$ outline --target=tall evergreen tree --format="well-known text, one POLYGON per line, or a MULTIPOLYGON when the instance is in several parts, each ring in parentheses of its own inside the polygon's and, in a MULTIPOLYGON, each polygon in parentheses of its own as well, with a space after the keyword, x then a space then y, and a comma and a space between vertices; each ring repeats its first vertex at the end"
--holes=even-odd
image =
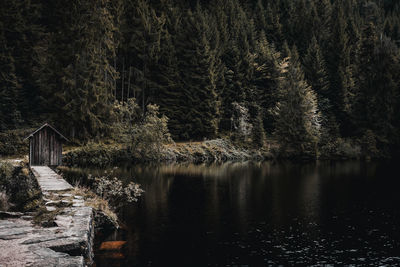
MULTIPOLYGON (((127 78, 129 82, 129 72, 126 76, 127 70, 131 71, 133 76, 132 85, 135 91, 135 96, 141 103, 143 112, 148 103, 152 102, 156 93, 156 86, 153 82, 152 74, 157 63, 160 50, 160 42, 162 34, 162 30, 165 23, 165 16, 158 16, 155 11, 146 0, 127 0, 126 2, 122 34, 124 39, 121 47, 120 64, 121 79, 120 80, 120 90, 122 95, 124 90, 127 91, 127 78)), ((124 98, 121 95, 120 100, 124 98)), ((130 83, 128 88, 131 88, 130 83)))
POLYGON ((0 110, 1 114, 0 119, 0 130, 12 129, 16 127, 20 119, 20 114, 17 103, 22 95, 19 95, 20 85, 17 78, 15 70, 14 60, 8 47, 5 36, 4 31, 5 31, 3 23, 0 20, 0 110))
POLYGON ((329 57, 327 57, 328 68, 330 75, 331 95, 328 97, 334 107, 333 111, 340 125, 341 134, 346 135, 344 136, 350 135, 354 127, 351 117, 351 95, 355 92, 354 67, 351 61, 350 54, 351 48, 347 31, 347 21, 345 17, 343 3, 339 1, 335 3, 336 5, 333 14, 334 23, 332 26, 332 35, 329 46, 329 57))
POLYGON ((182 119, 183 124, 182 126, 182 138, 194 138, 213 137, 218 133, 219 104, 215 81, 215 53, 210 47, 210 41, 207 37, 206 33, 209 29, 203 13, 198 5, 195 12, 189 10, 183 20, 184 32, 180 38, 177 45, 178 53, 178 61, 182 83, 183 94, 186 104, 182 107, 184 111, 184 117, 182 119))
POLYGON ((51 114, 56 125, 70 134, 72 138, 85 139, 106 134, 109 128, 107 123, 111 116, 111 92, 113 92, 114 81, 117 75, 111 61, 115 54, 116 42, 114 35, 115 30, 114 19, 109 9, 110 1, 105 0, 99 1, 72 1, 68 2, 69 13, 64 11, 65 3, 61 1, 55 1, 48 7, 53 16, 48 19, 55 22, 52 26, 48 41, 46 65, 41 71, 41 89, 43 100, 43 110, 51 114))
POLYGON ((338 130, 338 126, 335 117, 333 113, 333 107, 331 103, 330 98, 332 96, 328 72, 327 72, 325 60, 317 40, 314 35, 313 37, 303 61, 305 76, 312 88, 316 93, 318 101, 318 109, 321 114, 321 124, 324 131, 329 136, 333 137, 337 137, 339 133, 338 130))
POLYGON ((263 31, 260 34, 259 40, 256 47, 255 70, 253 83, 254 82, 256 97, 252 100, 255 102, 261 107, 261 114, 264 127, 266 131, 270 133, 273 131, 274 123, 274 118, 271 114, 271 110, 275 105, 278 100, 278 92, 280 72, 279 70, 280 54, 276 51, 274 47, 270 45, 263 31))
POLYGON ((357 105, 356 114, 361 133, 368 129, 372 130, 383 138, 387 138, 389 135, 393 136, 393 125, 397 91, 399 84, 399 72, 400 68, 398 47, 388 38, 379 33, 372 20, 364 28, 361 47, 359 75, 360 90, 356 94, 357 105))
POLYGON ((314 92, 305 80, 296 48, 294 47, 291 51, 287 51, 288 57, 281 64, 282 77, 280 87, 280 96, 275 109, 276 123, 275 134, 282 146, 282 151, 288 151, 293 150, 295 155, 305 155, 313 157, 317 156, 317 146, 320 134, 320 117, 318 111, 317 99, 314 92))

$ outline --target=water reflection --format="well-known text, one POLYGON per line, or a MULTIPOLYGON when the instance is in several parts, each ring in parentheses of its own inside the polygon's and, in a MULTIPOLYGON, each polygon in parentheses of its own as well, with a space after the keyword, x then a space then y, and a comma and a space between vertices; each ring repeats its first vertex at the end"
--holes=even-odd
POLYGON ((258 266, 278 264, 290 265, 301 264, 358 264, 387 265, 400 264, 400 235, 398 230, 400 197, 397 191, 399 184, 397 177, 390 172, 397 166, 392 163, 364 163, 355 162, 320 162, 307 164, 275 163, 254 163, 250 162, 203 165, 132 166, 118 170, 118 176, 140 183, 146 192, 138 204, 127 206, 121 214, 127 228, 116 236, 104 236, 106 240, 122 239, 129 241, 124 259, 116 260, 97 254, 97 266, 216 266, 245 265, 258 266))

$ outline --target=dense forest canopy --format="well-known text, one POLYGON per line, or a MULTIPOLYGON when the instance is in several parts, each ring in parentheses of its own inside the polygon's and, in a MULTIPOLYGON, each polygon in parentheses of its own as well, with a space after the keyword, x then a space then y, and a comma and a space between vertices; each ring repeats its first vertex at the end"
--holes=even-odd
POLYGON ((201 140, 229 134, 237 128, 233 118, 242 111, 248 114, 248 123, 252 125, 253 141, 261 145, 265 135, 275 135, 282 146, 289 146, 302 152, 314 151, 317 146, 343 138, 357 138, 375 146, 382 151, 398 151, 400 140, 400 3, 395 0, 239 0, 203 1, 149 0, 112 0, 60 1, 0 0, 0 131, 30 126, 46 121, 52 123, 73 139, 85 140, 110 136, 112 132, 116 103, 127 105, 136 99, 136 105, 145 113, 148 104, 158 104, 161 113, 169 118, 168 127, 174 140, 201 140))

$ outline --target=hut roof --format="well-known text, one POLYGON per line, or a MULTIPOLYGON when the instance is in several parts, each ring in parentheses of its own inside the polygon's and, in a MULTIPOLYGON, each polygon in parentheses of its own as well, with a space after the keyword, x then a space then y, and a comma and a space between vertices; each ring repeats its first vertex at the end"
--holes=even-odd
POLYGON ((70 141, 57 130, 53 127, 47 123, 46 123, 33 132, 23 140, 26 140, 30 138, 34 136, 32 135, 34 135, 41 130, 46 127, 48 127, 58 134, 61 138, 68 142, 70 141))

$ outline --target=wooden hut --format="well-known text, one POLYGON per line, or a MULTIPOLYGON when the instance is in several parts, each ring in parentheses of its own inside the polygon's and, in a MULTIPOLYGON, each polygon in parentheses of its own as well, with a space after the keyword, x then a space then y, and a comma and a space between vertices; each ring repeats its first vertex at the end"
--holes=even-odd
POLYGON ((62 143, 69 140, 65 137, 58 131, 49 124, 46 123, 29 135, 25 140, 29 139, 29 164, 32 166, 56 166, 62 164, 62 143))

